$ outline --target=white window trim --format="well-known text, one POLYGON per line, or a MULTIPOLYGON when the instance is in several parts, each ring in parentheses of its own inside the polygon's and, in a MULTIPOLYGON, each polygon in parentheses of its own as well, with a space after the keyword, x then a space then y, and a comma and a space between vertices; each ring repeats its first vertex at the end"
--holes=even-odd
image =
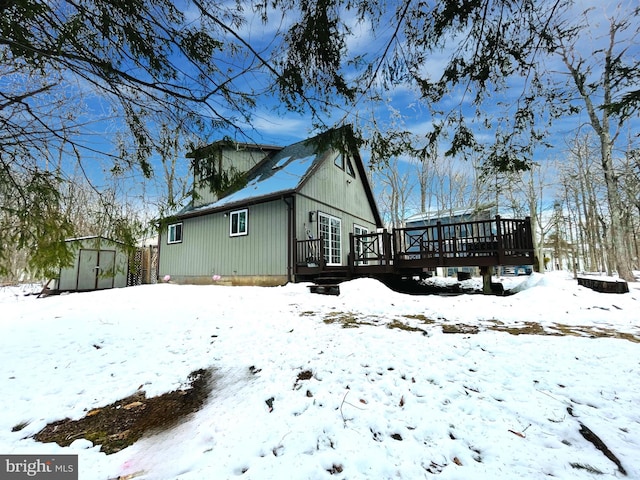
POLYGON ((370 233, 369 229, 368 228, 358 224, 353 223, 354 229, 354 234, 358 235, 361 234, 366 234, 370 233), (356 233, 356 229, 358 229, 362 232, 360 233, 356 233))
MULTIPOLYGON (((329 233, 331 230, 331 221, 333 220, 339 223, 339 262, 332 262, 331 253, 331 244, 332 238, 326 239, 329 243, 329 257, 327 261, 326 265, 331 266, 338 266, 342 265, 342 252, 343 248, 342 229, 342 219, 322 212, 318 212, 318 237, 322 236, 321 235, 320 228, 320 218, 323 217, 327 218, 329 221, 329 233)), ((324 256, 324 244, 322 247, 323 254, 324 256)))
MULTIPOLYGON (((182 221, 177 223, 169 224, 167 230, 167 244, 173 244, 182 243, 183 239, 183 225, 182 221), (171 240, 172 235, 171 233, 172 229, 175 232, 176 228, 178 226, 180 226, 180 238, 177 240, 171 240)), ((174 234, 173 236, 175 239, 175 233, 174 234)))
MULTIPOLYGON (((232 237, 244 236, 248 235, 248 209, 242 209, 230 212, 229 217, 229 235, 232 237), (243 212, 245 216, 245 222, 243 231, 239 231, 235 233, 233 231, 233 219, 235 215, 239 217, 243 212)), ((238 225, 239 227, 239 222, 238 225)))

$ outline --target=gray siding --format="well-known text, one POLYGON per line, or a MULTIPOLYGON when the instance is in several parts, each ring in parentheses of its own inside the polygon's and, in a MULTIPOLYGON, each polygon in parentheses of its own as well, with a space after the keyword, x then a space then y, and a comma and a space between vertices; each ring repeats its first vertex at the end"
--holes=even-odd
POLYGON ((348 212, 355 217, 374 222, 374 216, 368 201, 363 184, 363 179, 359 178, 358 172, 355 170, 355 178, 351 176, 345 171, 333 164, 335 155, 330 155, 299 192, 303 195, 327 204, 341 211, 348 212))
MULTIPOLYGON (((240 172, 247 172, 266 157, 266 153, 258 149, 252 149, 246 148, 236 149, 225 147, 221 151, 222 157, 222 167, 223 171, 227 170, 231 167, 240 172)), ((210 204, 218 199, 216 195, 206 186, 200 186, 199 177, 194 178, 194 187, 197 194, 194 200, 194 207, 210 204)), ((215 160, 217 166, 219 160, 215 160)))
POLYGON ((341 219, 342 253, 342 265, 347 265, 349 248, 349 234, 354 232, 354 224, 367 228, 371 233, 376 231, 375 217, 366 195, 363 181, 355 170, 355 178, 334 164, 335 155, 331 155, 303 187, 296 199, 296 236, 299 240, 307 238, 306 229, 310 230, 314 238, 319 238, 317 211, 341 219), (309 212, 317 212, 312 223, 309 219, 309 212))
POLYGON ((217 200, 217 195, 213 192, 206 186, 200 186, 200 182, 197 177, 194 181, 194 189, 195 193, 193 197, 193 201, 194 207, 196 207, 209 204, 217 200))
POLYGON ((282 199, 248 207, 248 235, 231 237, 229 233, 230 216, 221 212, 183 220, 183 242, 176 244, 166 244, 166 229, 162 233, 161 240, 160 271, 161 278, 168 274, 174 278, 188 280, 188 277, 210 278, 214 275, 225 277, 250 276, 281 276, 287 274, 287 207, 282 199))

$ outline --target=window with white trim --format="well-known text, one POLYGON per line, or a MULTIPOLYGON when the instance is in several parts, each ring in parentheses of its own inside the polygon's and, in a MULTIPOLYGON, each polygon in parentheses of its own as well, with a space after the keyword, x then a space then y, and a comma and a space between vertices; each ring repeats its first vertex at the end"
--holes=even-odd
POLYGON ((183 223, 176 223, 168 225, 168 231, 167 242, 168 244, 181 243, 182 241, 182 231, 183 223))
POLYGON ((341 265, 342 258, 341 251, 341 219, 318 212, 318 222, 319 234, 323 240, 323 252, 325 261, 327 265, 341 265))
POLYGON ((248 234, 248 209, 241 209, 243 210, 234 211, 230 213, 230 236, 242 236, 248 234))

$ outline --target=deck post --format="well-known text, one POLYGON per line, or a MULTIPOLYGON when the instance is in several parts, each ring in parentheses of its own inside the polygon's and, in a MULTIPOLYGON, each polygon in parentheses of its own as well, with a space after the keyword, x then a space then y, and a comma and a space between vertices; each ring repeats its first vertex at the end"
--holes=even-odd
POLYGON ((320 271, 325 271, 326 267, 326 259, 324 253, 324 237, 321 235, 318 240, 318 244, 319 246, 318 251, 320 271))
POLYGON ((294 254, 293 271, 294 276, 297 275, 298 271, 298 264, 300 261, 299 256, 300 258, 300 246, 297 237, 294 237, 293 240, 295 246, 294 250, 294 254))
POLYGON ((480 268, 480 272, 482 276, 483 280, 483 289, 482 287, 483 294, 490 294, 492 293, 491 282, 491 267, 487 266, 481 266, 480 268))
POLYGON ((352 274, 354 273, 356 262, 356 256, 355 241, 353 232, 349 232, 349 250, 347 263, 348 263, 349 272, 352 274))
POLYGON ((383 252, 384 258, 384 264, 388 266, 391 262, 392 257, 395 256, 395 252, 392 252, 392 248, 391 235, 385 228, 382 233, 383 252))
POLYGON ((444 243, 443 234, 442 223, 439 221, 437 221, 438 249, 438 262, 440 266, 444 265, 443 251, 443 247, 444 243))
POLYGON ((496 233, 497 253, 496 251, 497 257, 497 265, 503 265, 504 250, 504 246, 502 238, 502 230, 501 219, 500 215, 496 215, 496 233))

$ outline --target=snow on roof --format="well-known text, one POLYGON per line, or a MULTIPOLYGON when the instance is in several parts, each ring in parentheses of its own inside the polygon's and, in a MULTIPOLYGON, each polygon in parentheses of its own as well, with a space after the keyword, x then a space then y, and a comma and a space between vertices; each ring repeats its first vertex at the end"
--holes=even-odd
POLYGON ((472 207, 453 209, 445 209, 447 208, 429 210, 427 211, 418 213, 411 216, 406 219, 406 223, 410 223, 420 221, 425 221, 443 218, 451 218, 460 216, 477 214, 481 212, 491 212, 495 210, 495 207, 489 206, 484 207, 472 207))
POLYGON ((86 240, 91 239, 95 239, 99 237, 98 235, 89 235, 91 236, 86 236, 71 238, 65 239, 65 242, 70 242, 86 240))
POLYGON ((158 235, 155 235, 150 237, 139 239, 136 244, 138 247, 153 246, 157 245, 158 243, 158 235))
POLYGON ((287 147, 282 150, 275 155, 264 160, 249 172, 246 185, 242 188, 213 202, 182 213, 188 213, 196 211, 215 209, 256 199, 268 197, 281 193, 288 193, 296 190, 307 175, 316 162, 323 158, 323 154, 316 153, 313 143, 303 141, 287 147))
POLYGON ((288 156, 281 158, 274 166, 273 164, 272 168, 273 170, 281 168, 292 158, 288 156))
POLYGON ((273 175, 267 176, 263 174, 258 175, 248 182, 245 187, 221 199, 208 206, 213 208, 241 202, 246 200, 268 196, 278 193, 283 193, 295 190, 311 167, 317 155, 294 159, 289 159, 285 167, 275 170, 273 175))
POLYGON ((87 236, 84 236, 80 237, 70 238, 63 240, 66 242, 75 242, 89 240, 96 239, 105 240, 111 242, 118 243, 122 243, 121 241, 115 240, 99 235, 91 235, 87 236))

